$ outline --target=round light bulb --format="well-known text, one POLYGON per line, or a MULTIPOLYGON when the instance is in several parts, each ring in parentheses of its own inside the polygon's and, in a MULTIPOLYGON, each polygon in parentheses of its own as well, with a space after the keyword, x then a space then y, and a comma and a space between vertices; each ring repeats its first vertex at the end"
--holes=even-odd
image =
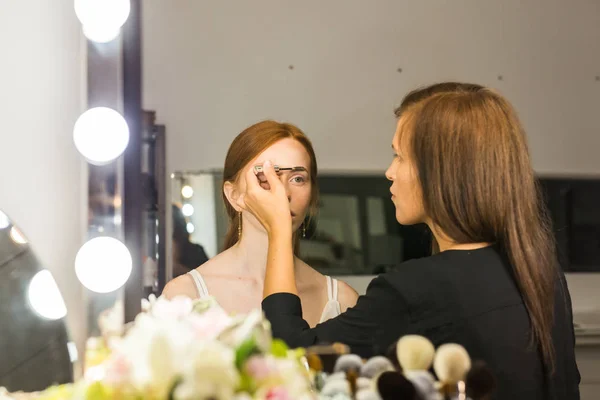
POLYGON ((111 237, 98 237, 90 240, 83 245, 79 250, 75 259, 75 271, 78 278, 85 287, 94 292, 101 293, 108 293, 116 290, 123 286, 131 274, 132 268, 132 258, 130 253, 126 246, 120 241, 111 237))
POLYGON ((17 227, 13 226, 11 229, 9 234, 11 238, 15 243, 23 245, 28 243, 27 239, 17 227))
POLYGON ((105 27, 107 29, 118 29, 124 24, 129 16, 131 9, 131 5, 130 0, 74 0, 74 7, 76 15, 83 26, 105 27))
POLYGON ((5 213, 0 210, 0 230, 8 228, 10 225, 10 221, 8 217, 5 213))
POLYGON ((76 122, 73 131, 73 139, 76 147, 81 154, 92 164, 101 165, 109 163, 121 155, 129 143, 129 129, 125 120, 121 114, 112 109, 104 107, 97 107, 88 110, 81 115, 76 122))
POLYGON ((186 226, 187 232, 191 234, 192 233, 195 231, 195 228, 193 224, 194 223, 188 222, 186 226))
POLYGON ((184 204, 182 208, 182 212, 184 216, 189 217, 193 215, 194 211, 194 209, 192 205, 190 204, 184 204))
POLYGON ((191 198, 193 196, 194 192, 192 187, 188 185, 186 185, 182 187, 181 192, 182 196, 187 199, 191 198))
POLYGON ((120 27, 91 26, 84 25, 82 28, 85 36, 90 40, 97 43, 107 43, 112 41, 120 35, 121 31, 120 27))
POLYGON ((41 270, 30 281, 28 289, 28 296, 29 304, 37 314, 46 319, 55 320, 63 318, 67 315, 67 309, 59 289, 50 271, 46 270, 41 270))

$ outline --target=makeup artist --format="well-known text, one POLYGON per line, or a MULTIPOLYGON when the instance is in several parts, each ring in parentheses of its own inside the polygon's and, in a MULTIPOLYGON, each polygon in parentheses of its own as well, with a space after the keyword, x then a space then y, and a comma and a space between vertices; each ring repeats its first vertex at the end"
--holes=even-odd
POLYGON ((574 337, 570 298, 563 274, 558 264, 551 228, 538 192, 523 129, 511 104, 496 92, 474 84, 443 83, 410 92, 396 111, 398 123, 392 142, 393 160, 386 172, 398 223, 403 224, 427 223, 434 236, 434 256, 404 262, 396 271, 377 276, 354 307, 336 317, 311 329, 304 320, 294 276, 290 210, 285 191, 270 162, 264 164, 264 173, 270 185, 268 189, 261 187, 252 168, 246 172, 247 190, 238 203, 256 216, 269 233, 269 246, 262 307, 273 328, 273 333, 295 348, 325 342, 347 343, 354 352, 366 357, 383 352, 404 334, 418 334, 428 337, 436 346, 449 342, 461 343, 474 358, 484 360, 492 369, 498 380, 496 399, 579 399, 579 375, 574 356, 574 337))

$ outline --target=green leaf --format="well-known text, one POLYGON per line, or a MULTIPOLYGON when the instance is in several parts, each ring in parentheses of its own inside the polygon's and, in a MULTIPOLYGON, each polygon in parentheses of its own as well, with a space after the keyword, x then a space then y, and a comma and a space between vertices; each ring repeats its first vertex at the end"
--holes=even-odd
POLYGON ((235 357, 236 367, 241 371, 243 366, 248 359, 254 354, 259 353, 259 350, 253 338, 251 338, 246 340, 237 348, 235 357))
POLYGON ((286 343, 283 341, 279 339, 275 339, 272 341, 271 348, 271 354, 276 357, 281 358, 285 358, 287 355, 289 349, 286 343))
POLYGON ((240 379, 238 391, 243 392, 253 393, 256 389, 255 384, 252 378, 247 374, 243 372, 240 375, 240 379))
POLYGON ((112 396, 110 388, 107 387, 100 382, 93 382, 87 389, 85 395, 86 400, 105 400, 111 399, 112 396))

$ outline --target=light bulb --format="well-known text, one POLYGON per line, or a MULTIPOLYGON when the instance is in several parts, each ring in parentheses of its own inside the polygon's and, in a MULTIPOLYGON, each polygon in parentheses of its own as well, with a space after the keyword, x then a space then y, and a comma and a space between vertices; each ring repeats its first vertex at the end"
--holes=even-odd
POLYGON ((187 199, 191 198, 193 196, 194 192, 192 187, 188 185, 186 185, 182 187, 181 192, 182 196, 187 199))
POLYGON ((121 27, 117 27, 107 26, 109 27, 101 26, 92 26, 84 25, 82 28, 85 36, 90 40, 97 43, 107 43, 112 41, 120 35, 121 31, 121 27))
POLYGON ((28 297, 29 303, 35 312, 44 318, 54 320, 64 318, 67 314, 67 309, 59 289, 50 271, 46 270, 41 270, 30 280, 28 291, 28 297))
POLYGON ((194 209, 192 205, 190 204, 184 204, 182 208, 182 212, 184 216, 189 217, 193 215, 194 211, 194 209))
MULTIPOLYGON (((82 25, 91 31, 98 32, 102 30, 106 32, 118 32, 121 27, 126 21, 129 16, 131 9, 130 0, 74 0, 74 6, 75 12, 82 25)), ((87 36, 90 40, 94 39, 87 36)), ((105 34, 100 36, 106 37, 105 34)))
POLYGON ((78 278, 85 287, 94 292, 101 293, 108 293, 116 290, 123 286, 131 274, 132 268, 132 258, 130 253, 126 246, 120 241, 111 237, 98 237, 90 240, 83 245, 79 250, 75 259, 75 271, 78 278))
POLYGON ((26 244, 28 243, 27 238, 23 235, 19 229, 14 226, 11 229, 9 234, 12 240, 17 244, 26 244))
POLYGON ((195 228, 193 224, 194 223, 188 222, 186 226, 187 232, 191 234, 192 233, 195 231, 195 228))
POLYGON ((3 229, 4 229, 10 226, 10 221, 8 217, 5 213, 0 210, 0 230, 3 229))
POLYGON ((92 164, 101 165, 109 163, 121 155, 129 143, 129 129, 127 123, 120 113, 112 109, 104 107, 97 107, 85 111, 78 119, 75 124, 73 131, 73 139, 76 147, 81 154, 92 164))

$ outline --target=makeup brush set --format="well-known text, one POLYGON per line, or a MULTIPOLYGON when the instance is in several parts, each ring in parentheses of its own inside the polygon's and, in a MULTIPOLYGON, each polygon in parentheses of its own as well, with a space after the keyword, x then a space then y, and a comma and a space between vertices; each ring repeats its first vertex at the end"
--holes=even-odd
POLYGON ((314 384, 321 400, 484 400, 489 399, 495 387, 495 378, 485 363, 479 361, 473 362, 463 346, 456 344, 444 344, 436 349, 429 340, 421 336, 411 335, 402 337, 391 349, 387 356, 376 356, 366 360, 354 354, 344 353, 342 345, 336 344, 337 348, 322 346, 307 349, 306 358, 308 365, 314 376, 314 384))

